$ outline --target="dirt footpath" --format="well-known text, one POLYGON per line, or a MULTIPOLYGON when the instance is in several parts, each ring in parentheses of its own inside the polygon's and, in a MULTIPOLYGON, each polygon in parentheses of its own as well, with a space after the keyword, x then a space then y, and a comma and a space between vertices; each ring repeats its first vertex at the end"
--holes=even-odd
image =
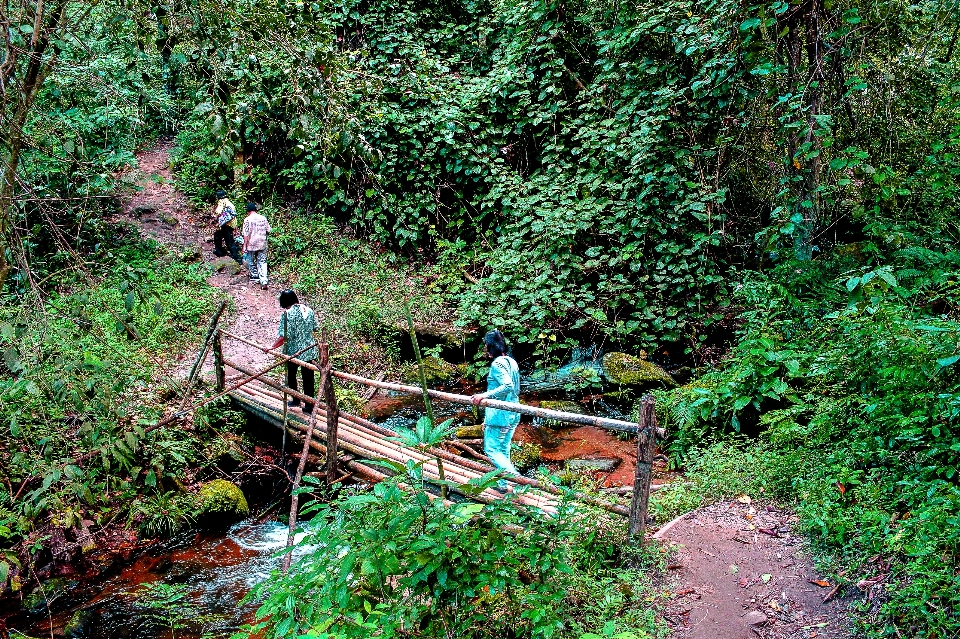
POLYGON ((669 571, 675 574, 674 598, 666 613, 676 639, 783 639, 843 638, 852 636, 843 603, 834 598, 834 585, 817 574, 803 548, 801 537, 793 532, 796 516, 742 497, 735 501, 725 501, 693 511, 664 526, 654 536, 675 550, 669 571))
MULTIPOLYGON (((185 258, 210 263, 214 270, 207 282, 223 291, 233 299, 233 307, 228 318, 220 324, 228 331, 258 344, 270 345, 275 341, 281 311, 277 298, 280 289, 272 279, 270 289, 265 291, 250 283, 246 269, 240 269, 230 257, 218 257, 213 254, 212 236, 215 229, 211 206, 205 210, 195 211, 186 197, 175 189, 169 154, 172 144, 168 143, 138 154, 138 167, 126 178, 142 189, 126 201, 122 210, 122 219, 139 227, 144 236, 153 237, 164 244, 184 252, 185 258)), ((235 340, 225 339, 223 345, 226 357, 256 369, 272 364, 273 358, 256 349, 235 340)), ((204 371, 207 376, 212 375, 212 354, 205 363, 204 371)), ((186 356, 183 363, 184 373, 193 362, 186 356)), ((242 211, 244 202, 234 201, 235 205, 242 211)))

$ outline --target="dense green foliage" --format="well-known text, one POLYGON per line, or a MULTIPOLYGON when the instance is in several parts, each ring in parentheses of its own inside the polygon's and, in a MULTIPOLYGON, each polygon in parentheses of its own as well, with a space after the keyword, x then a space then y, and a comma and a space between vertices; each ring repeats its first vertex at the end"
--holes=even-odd
MULTIPOLYGON (((43 547, 39 528, 70 529, 119 513, 151 535, 169 532, 191 517, 191 506, 173 491, 185 471, 231 446, 223 437, 200 443, 176 431, 143 431, 177 390, 162 385, 170 349, 193 339, 210 302, 205 267, 131 240, 110 221, 138 144, 175 132, 177 183, 200 205, 220 186, 273 203, 274 248, 281 272, 322 303, 331 332, 359 373, 397 355, 397 322, 410 291, 424 292, 418 323, 457 316, 463 326, 496 326, 544 358, 590 342, 631 352, 664 348, 694 368, 694 381, 660 396, 674 463, 689 463, 697 495, 671 490, 660 496, 661 512, 748 487, 795 504, 823 559, 849 580, 883 573, 883 595, 862 604, 865 628, 875 636, 950 637, 960 631, 956 566, 960 532, 957 312, 960 170, 960 82, 956 7, 940 1, 606 2, 543 0, 331 0, 325 3, 242 0, 139 3, 24 3, 8 12, 0 149, 7 179, 0 189, 0 273, 13 263, 0 310, 2 441, 0 507, 0 585, 26 549, 43 547)), ((479 520, 391 484, 319 511, 314 539, 333 545, 354 534, 386 565, 376 539, 387 530, 398 548, 424 543, 441 557, 430 575, 412 572, 419 555, 398 550, 386 574, 374 565, 379 604, 346 588, 343 558, 312 552, 297 571, 264 591, 275 632, 305 595, 338 594, 308 613, 348 634, 359 630, 336 616, 345 611, 386 630, 414 620, 434 635, 444 622, 469 635, 483 609, 524 615, 524 636, 600 630, 603 613, 573 623, 583 609, 555 607, 560 565, 592 585, 619 578, 586 544, 491 540, 491 559, 537 576, 531 583, 506 583, 480 563, 463 563, 457 588, 492 588, 468 609, 450 595, 447 551, 477 544, 504 520, 532 526, 532 534, 580 535, 569 520, 535 523, 506 503, 485 509, 479 520), (419 512, 425 525, 380 529, 380 522, 411 522, 419 512)), ((623 628, 650 628, 637 617, 623 628)))
POLYGON ((464 319, 508 329, 518 340, 535 341, 552 332, 571 338, 597 333, 635 345, 680 339, 695 349, 715 315, 729 267, 794 256, 804 259, 885 219, 942 225, 955 209, 956 156, 940 133, 956 127, 954 102, 955 64, 945 60, 949 38, 939 4, 860 3, 747 5, 719 0, 690 7, 683 3, 617 4, 532 0, 524 2, 372 3, 337 2, 321 10, 299 12, 277 37, 297 42, 265 63, 263 39, 232 37, 245 23, 230 21, 220 33, 232 52, 219 72, 236 78, 229 93, 200 102, 181 141, 192 159, 183 165, 198 192, 235 173, 271 176, 267 185, 291 190, 392 245, 444 254, 487 275, 460 301, 464 319), (219 165, 208 160, 227 140, 231 146, 219 165))
POLYGON ((872 261, 850 271, 851 257, 820 261, 805 273, 781 276, 795 285, 789 288, 755 275, 741 292, 745 323, 728 364, 663 397, 665 417, 677 436, 671 441, 676 461, 724 430, 763 431, 759 442, 746 444, 746 452, 733 451, 733 462, 700 463, 693 475, 715 473, 717 464, 737 473, 737 481, 703 488, 711 497, 764 487, 767 494, 798 503, 803 525, 816 547, 834 556, 834 572, 846 567, 848 590, 860 579, 883 575, 883 595, 869 612, 877 635, 950 636, 959 629, 956 564, 960 543, 960 491, 958 487, 960 375, 955 308, 958 255, 914 247, 896 252, 898 270, 872 261))

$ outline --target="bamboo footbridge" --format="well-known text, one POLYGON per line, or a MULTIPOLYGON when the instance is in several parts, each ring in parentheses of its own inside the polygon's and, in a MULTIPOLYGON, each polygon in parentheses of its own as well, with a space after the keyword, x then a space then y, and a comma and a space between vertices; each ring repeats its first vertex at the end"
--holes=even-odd
MULTIPOLYGON (((188 388, 192 386, 207 352, 212 349, 218 396, 228 396, 243 410, 282 430, 284 434, 304 443, 294 487, 298 486, 310 450, 325 457, 327 484, 331 486, 351 477, 377 482, 389 476, 385 468, 368 463, 372 460, 386 460, 404 465, 412 462, 421 466, 424 479, 429 483, 441 484, 441 467, 450 491, 462 498, 488 504, 505 496, 491 487, 479 494, 457 488, 496 470, 486 457, 464 444, 456 441, 443 442, 458 452, 439 447, 409 447, 397 440, 398 433, 360 417, 339 410, 332 379, 405 394, 422 396, 425 392, 419 387, 369 379, 331 369, 328 344, 320 342, 318 362, 305 362, 271 349, 217 327, 222 308, 212 319, 204 345, 188 380, 188 388), (288 361, 320 373, 316 407, 312 414, 288 408, 288 398, 313 403, 314 399, 269 377, 270 373, 288 361), (228 339, 251 346, 278 358, 273 364, 259 371, 224 356, 223 341, 228 339)), ((485 398, 479 406, 503 409, 560 422, 638 433, 637 473, 630 507, 589 495, 573 493, 574 500, 629 518, 631 534, 642 534, 645 527, 655 440, 664 433, 655 424, 653 398, 648 396, 643 399, 639 424, 625 421, 545 409, 485 398)), ((503 476, 518 503, 551 514, 556 513, 564 494, 558 487, 526 477, 503 476)), ((430 398, 457 404, 471 405, 471 397, 427 389, 430 398)))

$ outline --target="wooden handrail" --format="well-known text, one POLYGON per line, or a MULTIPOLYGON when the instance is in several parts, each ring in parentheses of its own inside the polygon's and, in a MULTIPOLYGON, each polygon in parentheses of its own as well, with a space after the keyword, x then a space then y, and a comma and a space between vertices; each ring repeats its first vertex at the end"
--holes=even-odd
MULTIPOLYGON (((483 399, 478 406, 505 410, 531 416, 560 422, 591 426, 624 432, 637 432, 638 424, 627 421, 588 415, 558 411, 523 404, 492 399, 483 399)), ((342 380, 406 394, 422 396, 424 392, 420 387, 374 380, 351 374, 333 370, 333 376, 342 380)), ((293 358, 278 351, 264 347, 242 337, 221 330, 223 335, 259 349, 265 353, 279 356, 288 361, 319 372, 320 370, 316 365, 293 358)), ((430 397, 451 403, 463 405, 472 405, 472 397, 430 389, 427 393, 430 397)), ((656 427, 656 436, 663 439, 666 434, 665 428, 656 427)))

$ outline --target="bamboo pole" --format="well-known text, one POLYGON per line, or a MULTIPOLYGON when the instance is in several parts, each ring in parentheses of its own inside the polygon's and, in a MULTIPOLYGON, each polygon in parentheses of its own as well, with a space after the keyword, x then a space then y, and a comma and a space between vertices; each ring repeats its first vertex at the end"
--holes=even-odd
POLYGON ((190 396, 194 384, 206 355, 210 348, 221 316, 227 307, 227 302, 225 299, 212 317, 200 351, 191 368, 182 400, 178 408, 178 412, 183 410, 190 396))
MULTIPOLYGON (((304 440, 303 448, 298 465, 292 488, 291 505, 288 521, 288 536, 285 548, 290 549, 294 542, 297 521, 299 496, 298 491, 306 464, 319 407, 319 402, 314 401, 304 440)), ((283 572, 285 573, 289 570, 293 552, 288 550, 283 560, 283 572)), ((329 457, 330 452, 328 447, 327 453, 329 457)))
POLYGON ((224 359, 221 336, 222 330, 216 330, 213 343, 214 365, 216 380, 216 390, 221 393, 226 385, 224 365, 224 359))
POLYGON ((326 440, 328 451, 326 462, 326 481, 328 489, 332 489, 336 480, 337 472, 337 462, 338 436, 340 417, 332 375, 332 368, 330 363, 328 343, 324 342, 320 346, 319 353, 321 368, 321 388, 326 406, 325 417, 326 427, 326 440))
POLYGON ((629 515, 629 533, 631 537, 636 537, 639 543, 643 544, 647 518, 654 451, 656 436, 655 398, 651 395, 646 395, 641 399, 640 418, 638 429, 638 447, 636 467, 633 491, 629 515))
MULTIPOLYGON (((408 448, 396 443, 369 437, 369 435, 357 431, 351 424, 342 422, 340 442, 343 449, 363 457, 378 456, 383 459, 402 464, 411 461, 422 464, 424 475, 428 480, 439 481, 439 471, 435 459, 415 449, 408 448)), ((546 510, 555 510, 556 500, 544 495, 527 494, 518 496, 518 500, 521 504, 533 506, 546 510)), ((464 484, 482 475, 458 465, 452 471, 447 467, 446 474, 464 484)), ((453 491, 485 503, 491 503, 503 497, 498 493, 489 488, 482 496, 468 495, 454 486, 453 491)), ((293 428, 303 433, 307 427, 293 421, 293 428)), ((262 405, 254 399, 250 399, 265 413, 270 412, 263 410, 262 405)), ((279 423, 278 419, 274 417, 275 422, 279 423)))

